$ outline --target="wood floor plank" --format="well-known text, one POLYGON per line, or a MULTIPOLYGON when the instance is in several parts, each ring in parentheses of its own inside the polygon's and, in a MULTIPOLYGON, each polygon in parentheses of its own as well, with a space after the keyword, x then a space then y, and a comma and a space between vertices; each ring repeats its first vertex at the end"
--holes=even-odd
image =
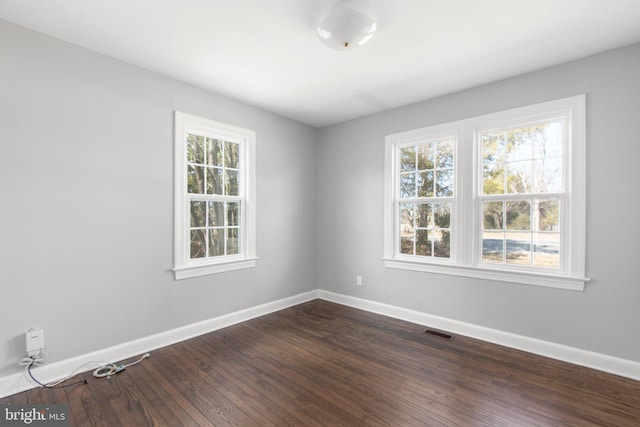
POLYGON ((170 347, 167 361, 174 362, 172 369, 177 370, 186 378, 190 378, 190 383, 194 388, 208 391, 205 398, 214 410, 219 420, 223 420, 225 424, 250 426, 255 425, 259 425, 257 421, 249 416, 243 407, 242 402, 237 399, 234 395, 219 387, 218 384, 210 380, 206 375, 202 375, 202 370, 194 364, 194 360, 185 354, 187 350, 190 346, 182 346, 178 347, 170 347))
POLYGON ((108 380, 94 378, 88 373, 81 375, 90 383, 63 389, 35 389, 0 399, 0 403, 25 404, 69 404, 72 426, 424 426, 640 426, 640 382, 462 336, 449 341, 423 333, 426 327, 320 300, 315 300, 153 351, 151 357, 108 380))
POLYGON ((147 369, 148 363, 139 365, 138 369, 133 369, 129 370, 135 384, 140 393, 146 397, 153 410, 157 411, 166 423, 165 425, 180 427, 196 427, 200 425, 191 415, 190 413, 184 410, 180 404, 176 404, 175 397, 166 392, 152 373, 147 369), (171 401, 171 405, 166 403, 171 401))
POLYGON ((200 390, 195 387, 191 381, 192 379, 185 376, 179 371, 174 369, 175 361, 167 360, 171 348, 165 348, 160 351, 155 351, 152 356, 153 360, 153 376, 158 379, 161 385, 170 395, 176 399, 176 403, 180 405, 186 411, 201 425, 223 425, 224 419, 220 417, 216 410, 216 406, 209 403, 206 396, 206 390, 200 390))
POLYGON ((227 398, 231 399, 259 425, 263 425, 267 422, 274 425, 286 425, 287 421, 271 408, 263 403, 260 399, 256 399, 256 395, 252 387, 244 388, 235 375, 229 374, 228 370, 224 369, 225 361, 213 357, 212 353, 204 343, 194 341, 193 345, 184 347, 185 354, 191 361, 195 362, 192 367, 194 373, 201 375, 210 384, 214 387, 218 387, 225 394, 227 398))
POLYGON ((320 382, 320 377, 309 375, 310 367, 307 359, 302 364, 297 362, 303 360, 295 349, 288 345, 283 341, 270 340, 268 344, 260 343, 260 337, 255 336, 250 328, 245 325, 239 326, 244 328, 242 335, 246 343, 252 343, 254 349, 258 350, 268 372, 280 382, 295 390, 301 395, 306 396, 311 400, 322 401, 324 405, 330 407, 333 415, 338 416, 340 421, 349 423, 351 425, 361 425, 362 421, 357 411, 352 411, 353 407, 346 402, 348 393, 343 394, 339 400, 331 390, 325 387, 320 382))
MULTIPOLYGON (((432 393, 428 390, 418 390, 409 378, 402 378, 393 366, 381 363, 371 363, 370 353, 358 350, 359 356, 354 356, 353 352, 335 351, 335 347, 323 345, 315 349, 307 343, 307 347, 311 353, 303 355, 305 359, 318 359, 316 363, 320 365, 331 364, 331 369, 335 371, 342 377, 354 377, 358 378, 357 384, 359 393, 363 399, 372 400, 377 407, 383 409, 386 414, 395 413, 404 418, 401 422, 415 424, 419 421, 425 421, 432 425, 468 425, 476 421, 464 413, 450 413, 447 406, 440 404, 439 400, 445 400, 450 406, 453 390, 449 388, 448 393, 442 393, 442 389, 437 393, 432 393), (383 394, 378 397, 379 384, 386 384, 383 394), (313 354, 314 350, 320 353, 320 358, 313 354), (426 409, 424 403, 428 403, 428 410, 426 409)), ((305 340, 301 339, 300 346, 304 344, 305 340)), ((317 378, 319 373, 314 373, 317 378)))
POLYGON ((154 352, 153 356, 137 366, 136 372, 140 378, 140 382, 145 394, 153 392, 159 401, 158 405, 164 405, 164 407, 172 412, 175 416, 166 416, 165 419, 170 420, 175 417, 178 421, 169 425, 178 426, 182 424, 186 426, 200 426, 209 424, 207 418, 172 385, 172 379, 167 377, 162 366, 156 357, 158 352, 154 352))
MULTIPOLYGON (((385 413, 384 424, 396 425, 402 423, 415 423, 419 420, 429 419, 412 413, 407 407, 399 408, 404 402, 399 400, 390 405, 388 399, 381 398, 371 378, 377 376, 376 372, 366 371, 360 371, 356 381, 345 383, 342 378, 353 377, 353 367, 362 364, 359 360, 350 359, 349 354, 336 354, 332 356, 328 353, 330 349, 321 350, 325 357, 319 357, 315 354, 319 349, 307 343, 306 347, 303 342, 297 342, 297 345, 285 347, 284 343, 292 344, 296 342, 293 337, 288 336, 277 346, 272 346, 273 358, 282 360, 283 369, 293 366, 299 378, 305 378, 323 387, 324 391, 328 394, 335 390, 342 391, 331 399, 338 401, 346 396, 355 402, 361 407, 376 406, 385 413), (352 362, 351 369, 343 367, 345 363, 352 362), (303 363, 296 363, 297 360, 303 360, 303 363)), ((391 377, 386 390, 381 393, 385 396, 393 390, 391 377)), ((269 349, 264 347, 263 352, 268 353, 269 349)), ((280 333, 274 331, 274 335, 280 333)), ((432 418, 431 422, 436 422, 432 418)))
POLYGON ((254 348, 255 344, 242 340, 238 325, 229 328, 233 334, 233 340, 230 340, 228 335, 212 335, 217 339, 214 344, 235 353, 235 358, 243 363, 235 364, 236 373, 243 378, 244 382, 255 388, 266 398, 270 400, 279 407, 298 419, 302 425, 321 425, 325 423, 331 424, 331 420, 336 418, 332 408, 327 409, 325 399, 310 399, 308 395, 301 391, 300 386, 289 382, 274 372, 254 348))

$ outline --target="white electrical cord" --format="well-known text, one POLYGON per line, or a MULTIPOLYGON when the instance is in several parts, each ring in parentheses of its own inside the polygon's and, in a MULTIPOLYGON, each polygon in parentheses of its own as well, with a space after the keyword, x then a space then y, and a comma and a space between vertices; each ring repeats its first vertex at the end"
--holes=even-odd
POLYGON ((139 363, 146 358, 150 357, 150 353, 146 353, 137 360, 128 364, 119 364, 103 361, 92 361, 82 364, 66 377, 54 382, 43 384, 37 381, 33 376, 29 370, 33 367, 39 366, 45 363, 46 353, 41 349, 36 355, 23 358, 20 363, 20 366, 25 366, 25 378, 36 383, 41 386, 48 387, 55 387, 72 378, 82 372, 96 368, 92 375, 97 378, 107 377, 109 380, 111 375, 119 373, 128 367, 139 363))
POLYGON ((109 380, 111 376, 120 372, 124 370, 128 367, 139 363, 146 358, 150 357, 150 353, 146 353, 137 360, 131 363, 127 364, 121 364, 117 365, 114 363, 110 363, 104 364, 97 368, 93 373, 93 377, 100 378, 107 377, 109 380))
POLYGON ((45 358, 43 355, 39 355, 39 357, 32 356, 23 358, 20 362, 19 366, 29 366, 27 365, 35 366, 39 366, 45 363, 45 358))
POLYGON ((91 361, 85 363, 81 365, 73 371, 67 376, 55 382, 49 383, 46 385, 54 387, 74 377, 80 373, 85 372, 88 370, 94 369, 96 366, 100 366, 110 362, 100 361, 91 361))

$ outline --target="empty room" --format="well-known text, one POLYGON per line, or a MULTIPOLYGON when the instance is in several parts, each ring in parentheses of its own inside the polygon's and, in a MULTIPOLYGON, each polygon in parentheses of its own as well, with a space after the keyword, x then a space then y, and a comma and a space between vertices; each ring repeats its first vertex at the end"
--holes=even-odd
POLYGON ((640 426, 640 263, 637 259, 640 166, 640 3, 636 0, 182 0, 0 0, 0 426, 321 426, 640 426))

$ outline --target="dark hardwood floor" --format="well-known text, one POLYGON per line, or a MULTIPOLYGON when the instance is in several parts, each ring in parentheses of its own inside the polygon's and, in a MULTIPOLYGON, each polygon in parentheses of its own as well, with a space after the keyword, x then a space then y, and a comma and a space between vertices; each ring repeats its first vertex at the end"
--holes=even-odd
POLYGON ((0 399, 0 403, 70 404, 71 425, 122 426, 227 426, 316 426, 640 426, 640 382, 608 374, 460 336, 451 341, 423 333, 424 327, 320 300, 307 303, 151 352, 151 357, 109 379, 94 379, 89 372, 81 376, 89 383, 64 389, 37 389, 0 399))

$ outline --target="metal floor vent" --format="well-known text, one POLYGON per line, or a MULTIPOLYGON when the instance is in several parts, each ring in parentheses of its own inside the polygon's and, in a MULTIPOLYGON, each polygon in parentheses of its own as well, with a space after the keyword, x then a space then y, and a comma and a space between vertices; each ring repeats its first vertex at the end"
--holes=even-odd
POLYGON ((433 336, 451 341, 455 338, 455 336, 447 332, 442 331, 433 329, 428 329, 424 331, 424 335, 425 334, 433 336))

